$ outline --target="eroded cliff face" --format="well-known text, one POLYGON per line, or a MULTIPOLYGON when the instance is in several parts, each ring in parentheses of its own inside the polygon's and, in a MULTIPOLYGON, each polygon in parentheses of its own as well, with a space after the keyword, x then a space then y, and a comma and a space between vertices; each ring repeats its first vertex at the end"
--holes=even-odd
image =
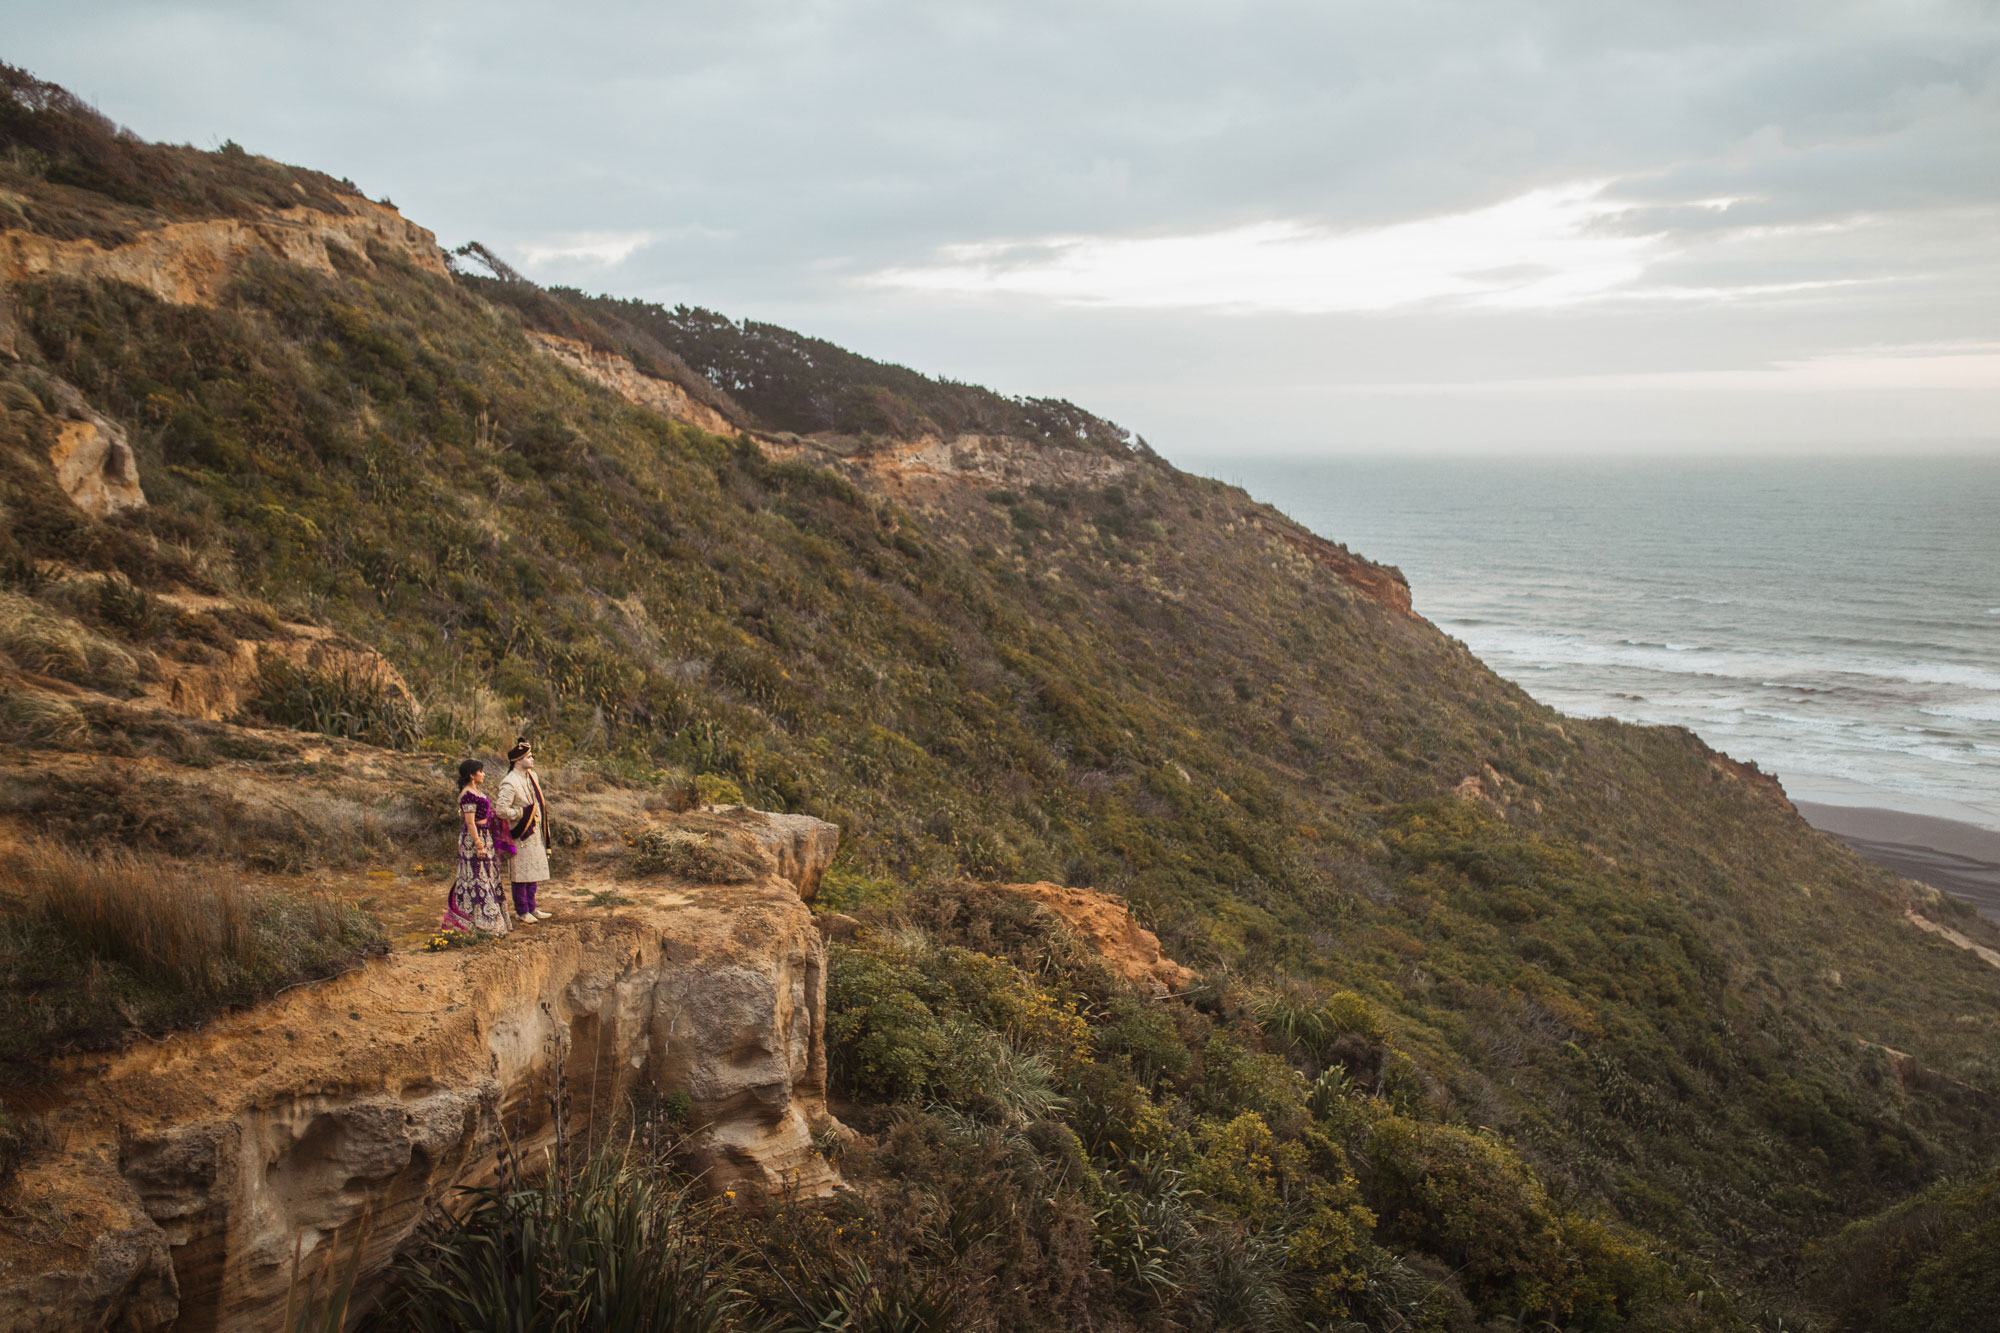
POLYGON ((1038 902, 1080 934, 1115 973, 1135 985, 1162 997, 1181 992, 1198 979, 1197 973, 1163 954, 1157 936, 1136 923, 1123 900, 1092 889, 1066 886, 1045 882, 1004 884, 997 887, 1038 902))
MULTIPOLYGON (((145 682, 139 696, 148 703, 186 716, 212 720, 232 719, 258 690, 261 668, 268 659, 281 659, 314 674, 365 683, 406 704, 420 718, 421 706, 400 672, 378 652, 346 636, 317 625, 279 621, 262 640, 242 640, 205 662, 161 661, 156 678, 145 682)), ((177 610, 200 613, 229 609, 231 602, 226 598, 186 592, 160 595, 160 601, 177 610)))
POLYGON ((764 454, 778 461, 801 458, 823 465, 839 467, 857 482, 902 501, 920 504, 946 500, 966 490, 999 486, 1026 489, 1033 486, 1105 486, 1126 478, 1138 464, 1134 459, 1059 447, 1014 436, 962 433, 948 440, 929 434, 908 438, 862 438, 834 435, 807 436, 751 432, 764 454))
POLYGON ((260 254, 328 274, 334 273, 333 251, 338 249, 367 264, 371 245, 383 246, 423 270, 442 276, 448 272, 433 234, 386 205, 355 198, 344 214, 300 207, 257 218, 219 218, 162 224, 114 247, 105 247, 92 240, 66 240, 20 229, 0 230, 0 278, 9 283, 48 277, 122 282, 142 288, 168 304, 213 306, 243 261, 260 254))
POLYGON ((526 336, 537 349, 633 403, 720 436, 734 434, 737 427, 715 409, 699 401, 680 385, 642 372, 625 357, 596 349, 579 340, 529 329, 526 336))
POLYGON ((684 387, 641 371, 627 358, 554 333, 531 329, 525 331, 533 347, 632 403, 719 435, 746 434, 774 461, 802 458, 818 463, 842 466, 854 476, 901 498, 931 499, 967 486, 1108 485, 1130 474, 1135 461, 1003 435, 961 433, 947 440, 933 433, 906 438, 811 435, 743 429, 711 407, 694 399, 684 387))
POLYGON ((633 1093, 684 1091, 694 1107, 693 1153, 712 1187, 818 1196, 838 1186, 838 1174, 814 1149, 813 1136, 837 1124, 825 1108, 824 947, 795 881, 778 874, 756 884, 702 887, 662 880, 619 885, 628 902, 611 913, 578 908, 486 947, 440 953, 402 952, 207 1026, 111 1056, 79 1058, 57 1072, 44 1115, 50 1146, 23 1167, 8 1204, 38 1225, 0 1238, 0 1328, 22 1331, 90 1328, 263 1329, 280 1325, 295 1246, 308 1256, 366 1233, 363 1272, 378 1275, 428 1211, 460 1185, 492 1179, 505 1140, 531 1159, 554 1140, 550 1095, 560 1070, 575 1131, 607 1120, 633 1093))

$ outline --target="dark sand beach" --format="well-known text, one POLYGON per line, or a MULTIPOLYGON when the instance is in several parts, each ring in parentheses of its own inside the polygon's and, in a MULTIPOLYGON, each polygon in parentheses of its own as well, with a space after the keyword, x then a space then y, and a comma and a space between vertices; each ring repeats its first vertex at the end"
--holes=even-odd
POLYGON ((1833 835, 1864 856, 1884 866, 1973 903, 1986 918, 2000 922, 2000 833, 1967 823, 1870 807, 1854 807, 1797 802, 1797 809, 1815 827, 1833 835))

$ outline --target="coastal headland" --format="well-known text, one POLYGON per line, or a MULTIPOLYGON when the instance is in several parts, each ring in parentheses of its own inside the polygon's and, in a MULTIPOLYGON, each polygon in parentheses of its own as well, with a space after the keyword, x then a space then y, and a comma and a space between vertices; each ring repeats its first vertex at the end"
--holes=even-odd
MULTIPOLYGON (((1085 408, 928 377, 771 324, 539 286, 471 245, 454 252, 350 183, 246 153, 145 143, 51 84, 0 67, 0 76, 0 835, 0 986, 0 1327, 257 1328, 326 1294, 298 1276, 355 1271, 354 1300, 319 1323, 394 1326, 398 1302, 477 1300, 526 1275, 577 1325, 590 1288, 708 1300, 790 1331, 874 1323, 972 1333, 1311 1327, 1713 1330, 1974 1326, 1988 1194, 2000 1199, 2000 925, 1806 824, 1775 778, 1680 729, 1566 715, 1542 704, 1415 611, 1403 576, 1220 482, 1187 473, 1085 408), (452 775, 529 736, 548 784, 552 917, 491 938, 437 933, 459 816, 452 775), (554 1149, 669 1121, 691 1137, 693 1163, 631 1151, 592 1175, 614 1207, 582 1209, 554 1149), (497 1199, 470 1240, 448 1218, 505 1151, 502 1135, 548 1153, 532 1201, 497 1199), (452 1266, 559 1232, 588 1241, 477 1283, 452 1266), (589 1227, 639 1217, 615 1244, 589 1227)), ((1977 862, 1984 853, 1901 829, 1855 835, 1977 862)), ((494 1328, 515 1312, 489 1306, 429 1327, 494 1328)))

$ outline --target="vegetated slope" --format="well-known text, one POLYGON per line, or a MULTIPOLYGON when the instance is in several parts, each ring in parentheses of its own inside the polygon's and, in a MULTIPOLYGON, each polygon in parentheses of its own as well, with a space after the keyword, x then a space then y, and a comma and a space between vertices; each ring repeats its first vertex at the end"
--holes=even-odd
MULTIPOLYGON (((1910 911, 1984 928, 1807 829, 1768 780, 1713 754, 1686 732, 1560 718, 1395 603, 1393 578, 1223 485, 1187 475, 1089 422, 1038 430, 1036 408, 928 381, 774 330, 452 278, 387 244, 330 252, 330 272, 248 252, 201 304, 168 304, 130 285, 19 273, 8 291, 18 361, 5 367, 1 562, 25 623, 52 616, 126 654, 37 655, 25 630, 0 643, 18 667, 129 693, 146 672, 230 652, 243 630, 211 615, 125 624, 112 601, 71 598, 78 572, 112 572, 149 596, 176 588, 265 602, 373 645, 423 703, 421 731, 376 698, 333 709, 269 704, 285 720, 455 756, 529 725, 546 754, 642 784, 677 770, 735 780, 755 805, 815 813, 847 831, 826 902, 852 908, 958 879, 1064 881, 1120 893, 1211 986, 1173 1034, 1123 1028, 1107 991, 1088 1023, 1110 1083, 1063 1086, 1071 1106, 1126 1120, 1164 1117, 1156 1151, 1270 1161, 1261 1125, 1329 1202, 1284 1236, 1289 1255, 1365 1186, 1380 1244, 1429 1262, 1482 1313, 1727 1322, 1728 1300, 1688 1292, 1707 1272, 1795 1309, 1803 1244, 1938 1177, 1991 1160, 2000 972, 1903 921, 1910 911), (746 423, 801 433, 993 432, 1014 437, 1021 485, 944 475, 908 505, 885 497, 866 450, 830 447, 777 461, 752 438, 720 439, 626 402, 539 353, 523 331, 560 316, 646 331, 690 367, 760 366, 723 384, 746 423), (70 506, 48 469, 62 382, 129 430, 149 506, 99 520, 70 506), (1635 1226, 1626 1277, 1665 1255, 1674 1278, 1596 1282, 1595 1258, 1554 1261, 1587 1213, 1635 1226), (1512 1284, 1502 1244, 1536 1207, 1538 1253, 1569 1286, 1512 1284), (806 357, 836 369, 791 395, 784 368, 806 357), (1343 1153, 1404 1166, 1344 1184, 1343 1153)), ((25 103, 17 88, 5 125, 14 145, 0 166, 16 229, 103 211, 103 153, 188 172, 199 201, 206 173, 289 169, 87 135, 76 108, 25 103)), ((893 942, 855 945, 834 975, 859 1043, 922 977, 930 954, 893 942)), ((956 955, 923 1012, 999 1024, 994 976, 956 955)), ((144 750, 144 739, 98 725, 51 729, 15 717, 13 741, 53 752, 144 750)), ((850 1095, 917 1102, 942 1094, 917 1061, 902 1081, 854 1075, 850 1095)), ((1030 1189, 1077 1189, 1046 1144, 1030 1189)), ((1256 1230, 1255 1190, 1240 1181, 1238 1229, 1256 1230)), ((168 216, 134 197, 120 226, 168 216)), ((941 924, 932 945, 981 951, 941 924)), ((936 1165, 905 1143, 905 1170, 936 1165)))
POLYGON ((1974 1178, 1942 1182, 1873 1217, 1852 1224, 1815 1252, 1813 1278, 1824 1285, 1835 1328, 1856 1333, 1928 1333, 1932 1330, 1982 1330, 2000 1327, 2000 1224, 2000 1167, 1974 1178))
POLYGON ((549 294, 553 301, 607 332, 615 350, 645 354, 650 347, 663 349, 732 397, 746 411, 744 423, 773 431, 910 438, 924 435, 997 434, 1064 446, 1124 450, 1128 438, 1123 430, 1061 399, 1010 399, 976 386, 938 381, 904 367, 873 361, 826 341, 755 321, 735 322, 713 311, 682 306, 669 310, 654 304, 558 289, 549 294))

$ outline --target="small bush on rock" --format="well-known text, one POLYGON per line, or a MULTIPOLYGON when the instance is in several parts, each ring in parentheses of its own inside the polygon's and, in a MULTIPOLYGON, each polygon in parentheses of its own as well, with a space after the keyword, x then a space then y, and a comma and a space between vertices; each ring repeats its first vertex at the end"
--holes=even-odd
POLYGON ((643 874, 665 873, 700 883, 722 884, 748 882, 772 873, 774 867, 767 853, 746 835, 723 832, 706 833, 672 826, 651 826, 632 839, 630 856, 634 870, 643 874))

